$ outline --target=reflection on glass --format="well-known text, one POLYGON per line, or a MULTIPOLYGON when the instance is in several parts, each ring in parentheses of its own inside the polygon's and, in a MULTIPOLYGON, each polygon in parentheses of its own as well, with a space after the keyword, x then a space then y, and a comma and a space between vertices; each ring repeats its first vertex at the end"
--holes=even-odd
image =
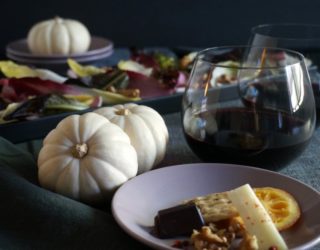
POLYGON ((252 28, 249 44, 253 46, 265 46, 270 47, 285 48, 297 51, 303 54, 306 59, 306 64, 308 68, 315 99, 318 116, 320 117, 320 76, 319 72, 320 62, 320 25, 287 23, 279 23, 277 24, 264 24, 252 28))
POLYGON ((308 143, 313 133, 315 125, 315 105, 309 75, 302 55, 293 51, 273 48, 259 47, 218 47, 199 52, 194 64, 183 99, 183 111, 182 118, 184 133, 187 141, 192 150, 202 159, 209 162, 220 162, 237 163, 274 169, 282 167, 298 156, 304 149, 308 143))

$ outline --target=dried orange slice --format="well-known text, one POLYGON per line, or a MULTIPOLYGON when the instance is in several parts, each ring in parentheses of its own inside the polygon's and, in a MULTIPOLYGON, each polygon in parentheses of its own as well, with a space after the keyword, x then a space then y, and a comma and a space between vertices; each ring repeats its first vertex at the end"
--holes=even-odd
POLYGON ((279 231, 284 230, 292 226, 299 218, 301 214, 300 208, 297 202, 293 196, 287 192, 281 189, 270 187, 262 187, 260 188, 254 188, 255 193, 266 209, 270 215, 276 227, 279 231))

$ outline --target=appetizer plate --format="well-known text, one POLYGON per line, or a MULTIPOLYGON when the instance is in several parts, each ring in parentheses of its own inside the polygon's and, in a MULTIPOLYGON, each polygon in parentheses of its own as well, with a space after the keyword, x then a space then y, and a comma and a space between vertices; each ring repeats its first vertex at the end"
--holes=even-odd
POLYGON ((26 38, 12 42, 7 45, 6 50, 7 55, 11 55, 20 58, 24 59, 43 60, 62 60, 71 57, 77 59, 84 58, 101 54, 103 54, 109 51, 113 50, 113 42, 107 39, 99 37, 93 36, 92 35, 91 44, 88 51, 80 54, 74 54, 66 56, 62 55, 54 55, 50 56, 44 55, 43 56, 39 55, 35 55, 31 53, 28 47, 26 38))
POLYGON ((211 193, 226 191, 248 183, 253 187, 261 187, 270 186, 283 189, 287 191, 293 195, 299 203, 301 210, 301 216, 298 222, 291 228, 281 233, 290 249, 308 249, 320 243, 320 218, 319 214, 320 206, 320 193, 308 186, 292 178, 267 170, 244 166, 228 164, 221 164, 208 163, 204 164, 191 164, 171 166, 158 169, 142 174, 132 179, 120 187, 114 195, 112 203, 112 212, 118 224, 130 235, 136 239, 153 248, 162 249, 177 249, 172 247, 172 245, 176 239, 168 239, 164 240, 157 238, 150 233, 154 224, 154 218, 158 211, 170 207, 178 205, 182 200, 211 193))
POLYGON ((68 58, 72 58, 76 60, 77 62, 82 63, 92 63, 98 60, 100 60, 109 57, 113 52, 113 50, 109 50, 102 53, 86 56, 76 57, 72 56, 59 59, 55 59, 41 58, 35 58, 21 57, 16 55, 9 52, 5 53, 8 58, 20 63, 25 64, 45 65, 62 64, 66 64, 68 58))

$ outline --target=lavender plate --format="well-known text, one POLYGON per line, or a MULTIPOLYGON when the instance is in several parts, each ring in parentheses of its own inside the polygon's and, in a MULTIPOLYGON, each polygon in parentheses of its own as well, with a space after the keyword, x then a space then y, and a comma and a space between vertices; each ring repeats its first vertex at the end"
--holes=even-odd
POLYGON ((77 59, 81 59, 106 53, 113 50, 113 43, 111 40, 100 37, 92 36, 91 43, 89 48, 86 52, 79 54, 74 54, 66 56, 64 55, 50 55, 52 56, 44 55, 36 55, 31 53, 28 47, 26 39, 22 39, 12 42, 7 45, 6 50, 7 55, 12 56, 23 59, 36 60, 38 61, 43 60, 53 60, 51 61, 60 60, 65 60, 70 57, 77 59))
POLYGON ((173 166, 157 169, 138 176, 132 179, 119 188, 113 197, 112 206, 112 212, 118 224, 130 235, 134 238, 153 248, 160 249, 177 249, 171 247, 175 239, 164 240, 156 238, 150 234, 154 221, 154 217, 159 210, 177 205, 182 200, 196 196, 203 195, 215 192, 220 192, 232 189, 247 183, 254 187, 272 186, 286 190, 296 198, 300 205, 302 214, 298 222, 291 228, 283 232, 282 234, 290 249, 309 249, 320 243, 320 218, 319 214, 320 206, 320 193, 299 181, 275 172, 251 167, 227 164, 218 164, 209 163, 205 164, 190 164, 173 166))

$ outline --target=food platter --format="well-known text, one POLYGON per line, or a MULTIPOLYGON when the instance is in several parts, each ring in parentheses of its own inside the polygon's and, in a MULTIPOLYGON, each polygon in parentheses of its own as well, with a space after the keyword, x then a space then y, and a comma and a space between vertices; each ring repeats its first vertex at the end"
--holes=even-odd
POLYGON ((173 242, 178 239, 183 240, 183 238, 164 239, 160 239, 154 236, 150 233, 154 224, 154 218, 159 210, 174 206, 183 200, 201 195, 229 190, 248 183, 253 187, 260 187, 271 186, 283 189, 290 193, 295 197, 299 204, 301 209, 301 217, 297 223, 291 228, 283 232, 282 235, 290 249, 309 249, 320 242, 320 230, 319 226, 320 220, 318 213, 320 206, 320 196, 319 192, 304 184, 294 179, 275 172, 251 167, 237 165, 208 163, 206 164, 190 164, 170 166, 151 171, 133 178, 118 189, 112 201, 112 212, 118 224, 131 236, 145 244, 153 248, 160 249, 177 249, 172 247, 173 242))
MULTIPOLYGON (((91 109, 85 109, 87 110, 73 112, 71 111, 63 113, 54 114, 47 116, 38 117, 37 119, 33 119, 21 120, 16 122, 4 123, 0 124, 0 135, 12 142, 16 143, 43 138, 49 131, 55 127, 60 120, 69 115, 76 113, 81 113, 91 111, 91 109)), ((152 92, 154 93, 151 95, 145 96, 135 102, 149 106, 156 109, 160 114, 164 114, 174 112, 179 112, 181 108, 182 97, 182 93, 171 93, 165 91, 161 93, 152 92)), ((98 67, 103 67, 107 66, 112 67, 117 64, 120 60, 128 60, 130 57, 130 50, 127 48, 115 48, 113 53, 108 57, 88 65, 95 65, 98 67)), ((144 48, 145 51, 159 51, 168 55, 173 56, 175 55, 169 48, 158 47, 160 48, 144 48)), ((103 106, 113 105, 111 104, 105 104, 103 106)), ((52 67, 57 66, 56 64, 52 64, 52 67)), ((67 73, 65 69, 63 73, 67 73)))
MULTIPOLYGON (((53 129, 54 129, 59 122, 60 121, 67 116, 73 114, 80 114, 85 112, 89 112, 91 110, 84 110, 86 111, 74 112, 70 112, 44 117, 34 120, 29 120, 13 123, 4 124, 0 124, 0 136, 14 143, 19 143, 43 138, 53 129)), ((161 114, 165 114, 170 113, 179 112, 181 108, 182 94, 174 94, 174 95, 152 98, 146 100, 142 100, 136 103, 146 105, 155 109, 161 114)))

